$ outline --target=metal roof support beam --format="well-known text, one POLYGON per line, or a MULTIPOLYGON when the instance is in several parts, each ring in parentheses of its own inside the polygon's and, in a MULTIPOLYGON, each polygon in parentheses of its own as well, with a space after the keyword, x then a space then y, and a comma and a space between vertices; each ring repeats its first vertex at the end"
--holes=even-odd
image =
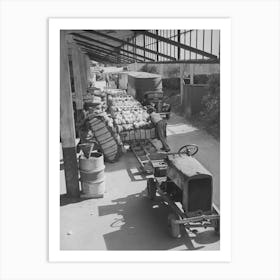
MULTIPOLYGON (((133 54, 133 52, 123 49, 121 45, 121 47, 117 47, 109 44, 92 38, 82 35, 75 33, 70 33, 73 35, 81 39, 88 40, 88 41, 97 43, 107 47, 115 49, 111 52, 114 52, 118 50, 119 49, 124 52, 126 53, 133 54)), ((136 56, 141 57, 139 58, 147 59, 151 61, 155 61, 154 60, 146 57, 142 55, 136 53, 136 56)), ((84 42, 87 43, 89 42, 84 42)), ((125 43, 126 45, 126 42, 125 43)))
POLYGON ((114 62, 115 58, 116 57, 110 57, 106 59, 105 58, 104 54, 102 53, 93 51, 93 50, 86 47, 81 47, 81 50, 88 53, 88 56, 89 54, 92 58, 93 55, 102 59, 104 59, 104 61, 109 62, 114 62))
MULTIPOLYGON (((103 55, 105 54, 99 51, 96 51, 86 47, 82 47, 84 51, 88 53, 88 54, 92 56, 92 55, 96 55, 97 56, 105 62, 106 60, 106 62, 117 63, 117 58, 115 56, 107 55, 109 56, 103 55)), ((125 59, 122 56, 120 59, 121 63, 128 64, 132 62, 125 59)))
MULTIPOLYGON (((100 57, 104 57, 105 59, 105 54, 103 52, 96 50, 94 50, 90 48, 83 46, 81 46, 85 52, 93 54, 96 54, 100 56, 100 57)), ((111 60, 111 61, 116 59, 114 58, 116 57, 111 56, 113 57, 109 57, 107 58, 111 60)))
MULTIPOLYGON (((112 36, 99 32, 98 32, 94 30, 83 30, 88 33, 98 35, 108 39, 113 40, 120 43, 124 43, 130 46, 135 47, 139 49, 144 50, 147 52, 153 53, 153 54, 157 55, 157 52, 143 47, 138 45, 133 44, 112 36)), ((172 60, 176 60, 175 58, 161 53, 158 53, 158 55, 166 58, 172 60)), ((138 32, 138 30, 135 30, 135 32, 138 32)))
MULTIPOLYGON (((79 43, 80 46, 83 46, 88 48, 89 49, 90 49, 101 52, 101 53, 106 54, 106 56, 110 55, 111 56, 116 57, 120 55, 125 60, 130 61, 130 60, 125 57, 131 58, 131 61, 133 60, 134 61, 130 56, 123 54, 118 54, 114 55, 110 53, 110 50, 105 49, 101 48, 97 48, 87 44, 79 43)), ((139 60, 137 61, 141 62, 143 61, 139 60)))
MULTIPOLYGON (((145 35, 143 35, 143 47, 145 48, 146 45, 145 40, 145 35)), ((144 60, 146 63, 146 59, 150 60, 147 58, 146 57, 146 53, 144 49, 143 52, 144 56, 144 60)))
POLYGON ((145 30, 133 30, 133 31, 138 33, 139 34, 145 34, 145 35, 150 37, 167 43, 171 45, 179 47, 182 49, 188 50, 192 52, 196 53, 209 58, 212 59, 217 59, 217 56, 216 56, 212 54, 195 48, 184 44, 179 43, 175 41, 161 36, 157 36, 157 35, 145 30))
MULTIPOLYGON (((97 46, 86 43, 83 42, 78 40, 73 40, 76 41, 79 45, 84 46, 90 49, 96 50, 108 55, 114 56, 115 55, 111 55, 111 53, 109 49, 107 49, 97 46)), ((130 57, 124 54, 120 54, 121 56, 130 58, 130 57)))
MULTIPOLYGON (((158 56, 159 50, 159 42, 160 41, 156 40, 156 48, 157 54, 156 58, 157 56, 157 61, 159 61, 159 54, 158 56)), ((156 30, 156 34, 158 37, 158 30, 156 30)))
POLYGON ((87 52, 90 57, 93 57, 101 59, 101 62, 117 63, 117 61, 115 57, 105 57, 103 53, 97 52, 94 51, 87 48, 83 48, 84 51, 87 52))
POLYGON ((103 59, 105 58, 95 54, 89 54, 90 58, 93 60, 97 61, 101 63, 105 63, 116 64, 118 63, 115 61, 114 61, 107 59, 103 59))
POLYGON ((220 60, 218 59, 193 59, 189 60, 184 60, 168 61, 150 62, 144 62, 147 64, 219 64, 220 62, 220 60))
POLYGON ((103 59, 98 56, 96 56, 92 54, 88 54, 91 60, 92 60, 103 63, 105 62, 108 63, 114 63, 114 62, 107 60, 109 61, 107 61, 103 59))
MULTIPOLYGON (((181 34, 180 30, 177 30, 177 35, 178 37, 177 38, 179 44, 180 42, 181 37, 180 39, 181 35, 181 34)), ((177 54, 177 59, 180 60, 180 51, 181 49, 178 45, 177 54)))

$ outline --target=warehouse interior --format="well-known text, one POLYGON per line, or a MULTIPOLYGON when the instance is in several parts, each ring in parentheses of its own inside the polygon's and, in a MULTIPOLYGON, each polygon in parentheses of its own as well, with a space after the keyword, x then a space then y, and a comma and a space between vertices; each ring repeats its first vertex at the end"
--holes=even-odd
MULTIPOLYGON (((155 176, 155 161, 177 156, 179 149, 188 145, 198 146, 198 151, 191 155, 187 146, 185 156, 179 155, 180 159, 187 155, 187 159, 193 161, 198 171, 211 178, 210 209, 214 203, 216 211, 213 219, 216 223, 220 204, 220 154, 219 131, 219 111, 210 110, 214 105, 219 107, 220 39, 220 30, 61 30, 60 37, 60 250, 220 250, 219 234, 213 228, 213 222, 207 220, 209 213, 203 213, 203 225, 189 227, 183 222, 171 228, 170 238, 169 218, 185 203, 184 193, 178 200, 171 203, 165 199, 165 194, 160 191, 152 195, 148 183, 158 181, 159 187, 164 183, 155 176), (170 151, 161 151, 161 142, 147 112, 151 105, 154 111, 160 115, 166 124, 165 135, 170 151), (93 160, 99 164, 93 175, 82 169, 82 165, 86 167, 93 154, 99 157, 93 160), (137 150, 140 144, 153 148, 154 152, 148 152, 143 148, 145 154, 140 154, 137 150), (103 180, 87 184, 90 180, 94 181, 101 171, 103 180), (109 135, 105 144, 100 139, 104 134, 109 135), (151 94, 155 98, 151 103, 145 103, 151 94), (173 228, 180 230, 180 234, 174 234, 173 228), (154 161, 151 156, 156 154, 159 157, 154 161), (105 147, 110 140, 110 149, 105 147), (128 111, 134 109, 134 114, 128 111)), ((172 164, 167 160, 168 170, 173 174, 172 164)), ((173 182, 181 176, 176 173, 173 182)), ((194 217, 186 215, 185 219, 194 217)))

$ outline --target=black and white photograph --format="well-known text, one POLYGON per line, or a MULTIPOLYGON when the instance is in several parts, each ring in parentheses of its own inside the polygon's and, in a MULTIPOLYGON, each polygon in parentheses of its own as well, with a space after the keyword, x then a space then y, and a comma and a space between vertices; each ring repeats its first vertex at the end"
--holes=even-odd
POLYGON ((74 30, 60 30, 60 195, 60 227, 60 250, 194 250, 215 251, 220 250, 220 160, 220 62, 221 58, 220 45, 221 33, 219 29, 148 29, 144 30, 106 29, 76 29, 74 30))
POLYGON ((0 249, 0 279, 11 280, 59 279, 64 280, 187 280, 246 280, 279 280, 280 247, 279 232, 280 97, 279 92, 280 4, 279 0, 183 0, 129 0, 0 0, 0 249))

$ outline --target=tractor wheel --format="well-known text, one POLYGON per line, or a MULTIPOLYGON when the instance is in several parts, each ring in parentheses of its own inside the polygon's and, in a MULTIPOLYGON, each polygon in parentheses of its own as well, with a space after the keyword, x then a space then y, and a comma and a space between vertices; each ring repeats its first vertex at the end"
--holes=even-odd
POLYGON ((180 228, 180 224, 177 224, 173 223, 177 220, 181 220, 180 219, 179 215, 178 215, 174 213, 170 213, 168 216, 168 230, 171 237, 176 238, 180 238, 181 236, 180 228))
POLYGON ((218 234, 220 234, 220 219, 216 219, 218 220, 215 220, 214 227, 215 232, 218 234))
POLYGON ((154 179, 153 178, 149 178, 147 181, 147 190, 148 196, 151 200, 155 200, 154 199, 156 195, 156 183, 154 179))

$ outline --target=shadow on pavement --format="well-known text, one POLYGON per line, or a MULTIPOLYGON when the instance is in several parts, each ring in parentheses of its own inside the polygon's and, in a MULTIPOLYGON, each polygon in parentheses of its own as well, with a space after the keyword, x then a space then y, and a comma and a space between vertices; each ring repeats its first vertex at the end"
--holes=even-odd
MULTIPOLYGON (((103 235, 106 244, 107 250, 176 250, 177 247, 182 246, 184 247, 177 250, 197 250, 205 247, 193 243, 193 238, 190 238, 187 233, 183 232, 182 237, 178 239, 171 238, 168 233, 167 224, 167 217, 171 210, 159 197, 156 197, 156 201, 151 201, 145 196, 145 192, 142 193, 131 195, 120 199, 112 200, 113 204, 98 207, 99 216, 111 215, 117 213, 120 217, 115 219, 111 225, 112 231, 103 235)), ((202 244, 212 243, 218 241, 207 237, 213 234, 209 232, 197 237, 198 241, 202 244)))
POLYGON ((83 201, 91 199, 96 199, 94 198, 76 198, 70 197, 66 194, 61 194, 60 197, 60 206, 64 206, 70 204, 78 203, 83 201))

